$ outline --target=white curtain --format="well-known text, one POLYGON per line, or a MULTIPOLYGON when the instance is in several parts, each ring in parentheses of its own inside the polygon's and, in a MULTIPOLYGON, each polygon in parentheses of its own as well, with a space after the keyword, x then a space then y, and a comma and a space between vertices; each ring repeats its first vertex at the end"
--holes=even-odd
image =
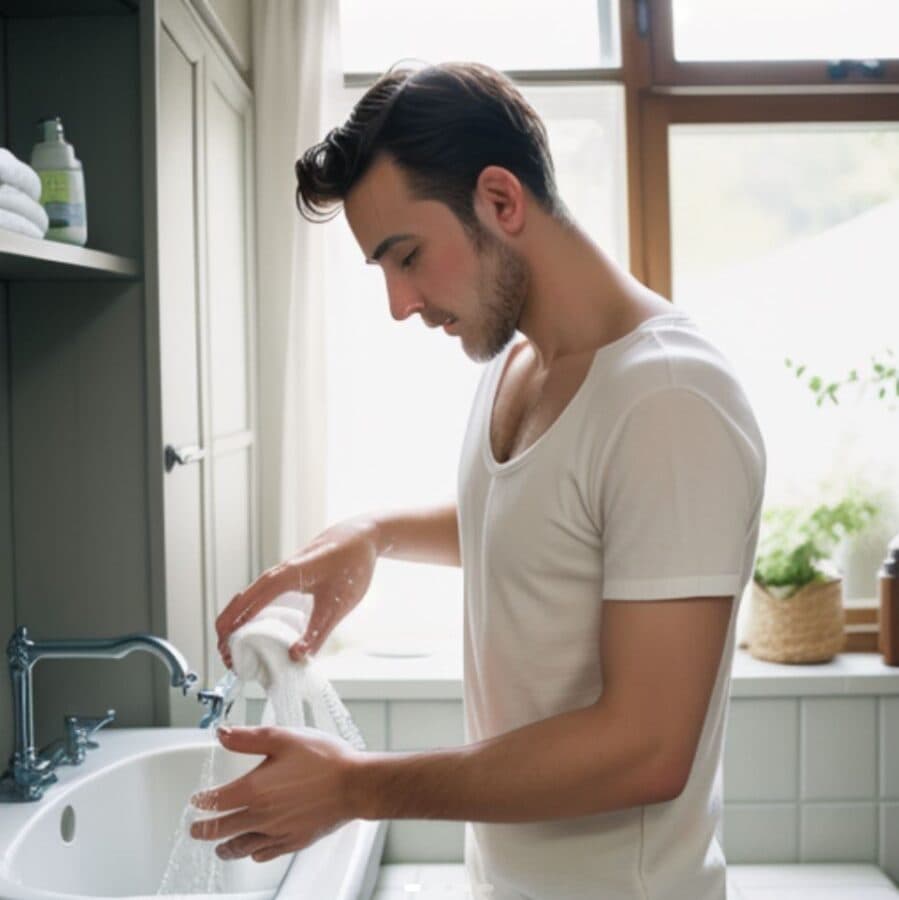
POLYGON ((324 314, 321 286, 326 226, 307 223, 296 210, 294 162, 304 149, 321 140, 332 123, 326 123, 326 110, 341 86, 338 0, 253 0, 252 9, 254 85, 256 113, 259 419, 261 565, 267 568, 287 557, 324 527, 325 493, 324 314))

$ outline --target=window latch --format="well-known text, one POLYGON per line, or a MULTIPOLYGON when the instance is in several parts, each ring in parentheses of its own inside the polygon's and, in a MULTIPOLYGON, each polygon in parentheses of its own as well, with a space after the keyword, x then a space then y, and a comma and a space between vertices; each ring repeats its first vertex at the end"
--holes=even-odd
POLYGON ((635 0, 635 14, 636 26, 638 34, 641 38, 648 38, 650 31, 650 13, 648 0, 635 0))
POLYGON ((827 72, 830 79, 835 80, 845 80, 850 74, 860 75, 865 78, 882 78, 885 73, 884 63, 879 60, 834 60, 827 63, 827 72))

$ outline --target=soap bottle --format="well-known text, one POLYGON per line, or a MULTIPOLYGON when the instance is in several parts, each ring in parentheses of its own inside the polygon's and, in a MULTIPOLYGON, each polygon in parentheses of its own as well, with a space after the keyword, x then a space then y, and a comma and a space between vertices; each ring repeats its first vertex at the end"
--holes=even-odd
POLYGON ((49 227, 46 238, 51 240, 85 246, 87 238, 87 222, 83 171, 81 162, 76 158, 72 145, 65 141, 62 122, 58 116, 41 119, 37 124, 38 142, 33 145, 30 163, 41 179, 42 189, 40 202, 49 216, 49 227))
POLYGON ((880 604, 879 627, 879 649, 887 666, 899 666, 899 534, 889 542, 886 558, 879 573, 879 594, 880 604))

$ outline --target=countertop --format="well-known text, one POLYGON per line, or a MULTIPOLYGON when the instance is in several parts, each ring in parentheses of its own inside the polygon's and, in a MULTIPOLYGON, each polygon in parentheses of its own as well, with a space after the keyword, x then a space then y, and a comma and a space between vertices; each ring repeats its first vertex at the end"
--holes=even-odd
MULTIPOLYGON (((344 700, 461 700, 463 664, 461 648, 446 646, 425 655, 405 657, 374 655, 358 649, 347 649, 318 659, 320 669, 344 700)), ((830 662, 813 665, 791 665, 771 663, 755 659, 746 650, 736 649, 732 671, 731 697, 744 697, 832 695, 899 695, 899 667, 888 667, 878 653, 841 653, 830 662)), ((257 684, 247 686, 246 697, 261 698, 265 695, 257 684)))

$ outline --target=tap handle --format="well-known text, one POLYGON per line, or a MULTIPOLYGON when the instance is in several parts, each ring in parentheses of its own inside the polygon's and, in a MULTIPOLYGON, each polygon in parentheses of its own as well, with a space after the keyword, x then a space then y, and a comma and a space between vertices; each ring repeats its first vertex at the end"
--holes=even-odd
POLYGON ((71 715, 65 717, 66 739, 66 744, 69 756, 77 763, 83 761, 87 748, 95 749, 99 745, 90 739, 98 731, 115 720, 116 710, 109 709, 104 716, 94 717, 71 715))
POLYGON ((108 709, 104 716, 94 717, 71 715, 65 717, 65 722, 68 729, 77 729, 84 730, 89 738, 98 730, 114 721, 116 716, 116 711, 112 709, 108 709))

